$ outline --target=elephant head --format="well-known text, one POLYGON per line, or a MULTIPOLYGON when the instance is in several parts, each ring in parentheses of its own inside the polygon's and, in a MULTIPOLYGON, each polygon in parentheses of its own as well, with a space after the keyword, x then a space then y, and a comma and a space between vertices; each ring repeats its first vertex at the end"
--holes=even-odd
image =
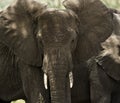
POLYGON ((12 50, 17 57, 26 64, 35 67, 42 67, 43 72, 45 73, 44 78, 45 83, 45 87, 50 89, 51 102, 54 103, 69 103, 71 102, 70 95, 70 86, 71 88, 73 84, 72 71, 72 52, 74 51, 77 39, 77 31, 76 20, 76 16, 72 11, 68 10, 61 10, 49 9, 44 5, 32 0, 17 0, 14 4, 10 6, 5 10, 3 10, 0 14, 0 42, 1 42, 12 50), (47 84, 49 84, 48 88, 47 84), (49 81, 48 83, 46 82, 49 81))
POLYGON ((112 20, 113 20, 112 16, 112 12, 99 0, 66 0, 63 3, 66 8, 71 10, 77 15, 78 19, 78 41, 75 52, 75 57, 78 57, 77 61, 83 61, 87 60, 91 57, 97 55, 102 49, 100 43, 106 40, 112 33, 113 29, 113 25, 112 20))
POLYGON ((40 18, 40 22, 41 21, 39 24, 41 29, 38 35, 41 39, 43 44, 44 57, 43 62, 43 66, 42 68, 45 74, 44 77, 45 85, 46 89, 48 88, 47 84, 49 83, 46 81, 49 81, 51 95, 51 99, 52 103, 71 103, 70 95, 71 97, 70 91, 70 87, 72 88, 73 83, 72 66, 73 68, 72 56, 72 52, 74 51, 77 39, 77 32, 76 19, 75 15, 72 11, 58 10, 49 10, 45 12, 44 12, 40 18))

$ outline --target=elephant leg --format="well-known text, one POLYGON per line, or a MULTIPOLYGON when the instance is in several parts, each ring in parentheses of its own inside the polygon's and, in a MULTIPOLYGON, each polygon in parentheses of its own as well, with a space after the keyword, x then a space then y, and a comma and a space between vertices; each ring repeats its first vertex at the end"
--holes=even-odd
POLYGON ((27 102, 28 103, 49 103, 48 100, 48 95, 47 90, 45 90, 44 86, 43 77, 43 73, 41 69, 42 68, 38 68, 24 64, 25 63, 20 62, 19 64, 21 76, 21 78, 23 85, 23 89, 26 96, 27 102))
POLYGON ((112 83, 111 79, 107 76, 103 69, 102 69, 98 66, 96 66, 92 68, 90 72, 90 89, 91 99, 91 103, 111 103, 111 97, 112 87, 112 83))

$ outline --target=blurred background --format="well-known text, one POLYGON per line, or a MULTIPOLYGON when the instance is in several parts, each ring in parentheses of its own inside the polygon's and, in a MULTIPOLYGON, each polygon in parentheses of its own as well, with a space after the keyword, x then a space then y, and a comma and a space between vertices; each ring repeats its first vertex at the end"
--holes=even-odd
MULTIPOLYGON (((63 0, 35 0, 39 2, 47 3, 49 7, 59 8, 63 8, 62 3, 63 0)), ((115 8, 120 9, 120 0, 100 0, 103 1, 108 7, 112 7, 115 8)), ((0 9, 5 8, 3 7, 7 6, 12 2, 14 2, 14 0, 0 0, 0 9)))
MULTIPOLYGON (((36 1, 44 3, 47 3, 48 5, 48 7, 57 8, 64 8, 62 4, 62 1, 64 0, 36 0, 36 1)), ((100 0, 104 2, 104 4, 105 4, 109 7, 113 8, 120 9, 120 0, 100 0)), ((15 1, 13 0, 0 0, 0 9, 4 9, 3 8, 8 6, 9 5, 13 2, 15 1)), ((16 100, 18 101, 14 101, 11 103, 26 103, 22 100, 16 100)))

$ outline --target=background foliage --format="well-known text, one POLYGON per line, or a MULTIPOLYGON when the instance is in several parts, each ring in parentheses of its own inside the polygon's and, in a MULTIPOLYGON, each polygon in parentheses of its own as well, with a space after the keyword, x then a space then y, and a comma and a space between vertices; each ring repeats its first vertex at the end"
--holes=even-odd
MULTIPOLYGON (((35 0, 37 1, 45 3, 47 3, 49 7, 59 8, 63 8, 62 3, 63 0, 35 0)), ((120 9, 120 0, 100 0, 103 1, 108 7, 112 7, 115 8, 120 9)), ((1 9, 8 5, 12 2, 14 2, 14 0, 0 0, 0 9, 1 9)))
MULTIPOLYGON (((48 5, 48 7, 57 8, 64 8, 62 5, 62 1, 64 0, 35 0, 43 3, 47 3, 48 5)), ((120 0, 100 0, 102 1, 109 7, 113 8, 120 9, 120 0)), ((13 0, 0 0, 0 9, 2 9, 7 6, 13 2, 15 1, 13 0)), ((22 100, 20 100, 12 102, 13 103, 26 103, 22 100)))

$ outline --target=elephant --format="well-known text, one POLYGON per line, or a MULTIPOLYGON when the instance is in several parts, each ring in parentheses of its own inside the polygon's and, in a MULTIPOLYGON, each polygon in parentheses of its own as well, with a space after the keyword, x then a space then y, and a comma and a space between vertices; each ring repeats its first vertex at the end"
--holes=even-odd
POLYGON ((72 62, 72 53, 74 50, 77 40, 77 32, 76 17, 75 13, 70 10, 62 10, 47 8, 47 6, 43 4, 33 0, 17 0, 5 9, 0 12, 0 103, 9 103, 14 100, 19 99, 24 99, 28 103, 71 103, 71 97, 70 89, 73 85, 72 62))
POLYGON ((36 21, 38 16, 42 14, 43 11, 47 9, 46 5, 38 3, 34 1, 30 0, 16 0, 13 4, 9 6, 4 10, 3 9, 0 13, 0 103, 9 103, 14 100, 18 99, 22 99, 26 100, 26 103, 36 103, 42 94, 43 98, 47 98, 47 94, 44 88, 43 77, 43 73, 41 69, 40 69, 42 65, 42 58, 43 53, 42 46, 36 36, 37 31, 36 26, 37 28, 37 23, 36 21), (38 47, 38 43, 40 44, 38 47))
POLYGON ((41 21, 39 25, 41 29, 39 32, 39 36, 41 39, 43 46, 44 56, 43 61, 42 70, 44 73, 44 80, 45 88, 50 90, 49 94, 50 92, 50 99, 51 103, 71 103, 71 88, 73 87, 73 83, 72 62, 72 53, 74 50, 76 46, 77 38, 77 31, 78 31, 76 23, 76 16, 73 11, 67 10, 48 10, 41 15, 40 19, 41 21))
POLYGON ((120 98, 119 100, 120 92, 120 70, 119 72, 120 66, 120 13, 113 13, 114 26, 114 30, 112 35, 104 42, 100 45, 104 48, 103 49, 98 56, 92 58, 88 60, 88 65, 90 72, 90 77, 89 75, 90 83, 91 103, 120 103, 120 98))
POLYGON ((91 99, 90 82, 89 75, 90 75, 88 63, 87 61, 94 56, 97 56, 103 49, 101 45, 101 43, 105 41, 112 33, 114 28, 113 21, 113 10, 107 7, 99 0, 64 0, 63 4, 67 10, 72 10, 77 16, 78 20, 77 25, 78 27, 77 42, 76 48, 73 53, 73 69, 74 85, 72 89, 71 90, 71 99, 72 103, 91 103, 91 99))
POLYGON ((24 99, 28 103, 37 103, 42 101, 46 103, 90 103, 90 98, 89 73, 86 62, 89 58, 98 54, 102 49, 100 44, 104 41, 112 34, 113 28, 113 13, 99 0, 65 0, 63 3, 66 9, 65 10, 57 9, 50 9, 45 5, 37 2, 33 0, 16 0, 16 2, 4 10, 0 12, 0 75, 0 103, 8 103, 13 100, 20 99, 24 99))

